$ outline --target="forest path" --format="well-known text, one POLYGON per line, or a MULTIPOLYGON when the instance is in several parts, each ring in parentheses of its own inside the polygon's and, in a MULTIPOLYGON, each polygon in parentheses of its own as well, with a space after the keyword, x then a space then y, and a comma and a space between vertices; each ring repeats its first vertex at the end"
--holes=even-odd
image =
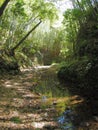
MULTIPOLYGON (((5 74, 7 75, 0 76, 0 130, 9 130, 7 129, 14 130, 68 130, 66 129, 68 128, 62 129, 61 127, 57 120, 60 116, 62 112, 64 112, 66 107, 70 105, 75 106, 80 103, 80 108, 78 108, 79 113, 80 117, 82 114, 82 119, 85 119, 86 115, 85 113, 90 109, 86 108, 83 103, 83 99, 78 96, 77 95, 73 96, 66 95, 66 94, 65 90, 58 89, 59 84, 57 80, 56 79, 56 72, 55 74, 57 68, 56 67, 48 66, 45 66, 41 67, 36 67, 36 69, 25 69, 19 74, 14 76, 5 74), (49 80, 48 85, 49 85, 47 88, 46 80, 48 79, 49 80), (45 95, 46 91, 51 94, 49 95, 45 95), (40 83, 40 82, 44 82, 45 83, 41 84, 40 83), (53 94, 55 93, 55 95, 51 96, 49 96, 53 94), (45 79, 42 81, 40 80, 45 79), (63 93, 62 94, 62 95, 59 94, 63 93), (61 95, 60 96, 60 97, 57 96, 61 95)), ((75 122, 76 124, 79 119, 81 121, 79 128, 73 130, 98 130, 98 124, 97 119, 95 120, 91 120, 86 122, 82 122, 81 118, 78 116, 75 122)))
MULTIPOLYGON (((26 69, 21 71, 23 72, 19 75, 14 76, 8 75, 4 75, 0 80, 0 91, 1 89, 0 96, 0 130, 8 130, 8 128, 12 130, 15 129, 21 130, 21 129, 25 130, 36 129, 34 130, 43 129, 57 129, 58 127, 58 125, 56 121, 55 120, 57 116, 56 110, 55 110, 54 106, 49 103, 49 106, 47 107, 44 106, 44 99, 42 99, 42 94, 35 92, 34 94, 33 90, 35 86, 36 88, 38 80, 35 83, 34 79, 37 73, 40 75, 40 74, 36 69, 36 73, 35 72, 33 69, 26 69)), ((42 67, 44 70, 48 68, 49 68, 49 66, 47 67, 42 67)), ((35 68, 37 69, 40 69, 40 67, 39 68, 35 68)), ((53 98, 52 100, 54 100, 53 98)))

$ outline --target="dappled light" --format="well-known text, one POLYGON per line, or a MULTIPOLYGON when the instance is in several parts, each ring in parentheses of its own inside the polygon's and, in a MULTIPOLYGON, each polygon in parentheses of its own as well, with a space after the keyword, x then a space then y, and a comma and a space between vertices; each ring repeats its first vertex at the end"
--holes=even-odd
MULTIPOLYGON (((55 110, 54 105, 58 103, 56 102, 61 102, 62 99, 65 101, 68 100, 67 98, 63 99, 63 98, 59 99, 50 97, 49 99, 48 96, 46 101, 43 101, 43 97, 41 93, 33 92, 36 86, 38 86, 37 79, 36 80, 36 82, 32 80, 38 77, 32 78, 34 75, 30 70, 26 71, 23 71, 21 75, 17 76, 14 76, 13 78, 7 75, 5 80, 2 77, 1 82, 2 88, 0 89, 4 89, 1 91, 8 91, 7 96, 6 94, 3 98, 2 96, 2 101, 0 101, 0 106, 1 110, 0 119, 2 122, 0 122, 0 127, 2 128, 21 129, 27 128, 32 129, 32 128, 36 129, 38 128, 43 129, 43 127, 54 127, 54 128, 58 127, 58 123, 53 119, 55 119, 57 115, 57 111, 55 110), (6 111, 6 112, 3 111, 7 110, 6 111), (27 80, 26 78, 27 76, 27 80), (29 83, 28 81, 29 79, 29 83)), ((36 71, 35 74, 36 76, 36 71)), ((43 67, 42 68, 43 70, 43 67)))
POLYGON ((12 129, 38 129, 42 130, 51 129, 67 129, 67 127, 71 128, 72 126, 74 129, 73 120, 70 118, 74 119, 76 115, 77 112, 73 109, 71 109, 71 108, 83 103, 84 99, 78 95, 70 96, 67 90, 61 89, 58 88, 60 87, 54 87, 60 85, 56 78, 56 74, 50 70, 54 68, 48 67, 39 67, 39 69, 36 69, 35 72, 28 69, 28 71, 26 70, 22 71, 20 75, 13 76, 7 75, 5 80, 2 76, 0 81, 1 83, 1 88, 2 92, 1 92, 0 111, 0 128, 3 129, 9 128, 12 129), (70 112, 70 117, 68 116, 67 109, 69 109, 71 113, 70 112), (44 78, 45 80, 45 86, 42 86, 44 82, 44 78), (42 89, 43 87, 47 87, 47 89, 44 88, 44 90, 42 89), (52 89, 48 89, 50 88, 52 84, 52 89), (45 75, 47 71, 47 76, 45 76, 45 75), (52 79, 48 77, 52 77, 53 81, 52 79), (40 79, 39 76, 39 72, 40 74, 40 79), (58 82, 58 83, 55 84, 55 82, 58 82), (50 85, 50 81, 51 79, 51 83, 50 85))
POLYGON ((98 0, 27 0, 0 0, 0 130, 98 130, 98 0))

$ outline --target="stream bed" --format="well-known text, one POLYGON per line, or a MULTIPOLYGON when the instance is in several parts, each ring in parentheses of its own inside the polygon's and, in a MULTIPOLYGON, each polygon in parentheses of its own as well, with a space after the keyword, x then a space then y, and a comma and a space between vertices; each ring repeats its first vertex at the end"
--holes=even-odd
POLYGON ((20 74, 16 75, 10 75, 8 74, 0 75, 0 130, 9 130, 7 129, 14 130, 98 130, 97 123, 97 116, 94 116, 94 120, 90 121, 90 119, 88 122, 88 116, 89 118, 91 112, 88 105, 87 107, 83 99, 78 95, 71 95, 68 90, 68 85, 67 87, 64 83, 63 86, 59 81, 57 77, 57 70, 56 66, 38 66, 35 68, 23 69, 20 74))
POLYGON ((43 108, 51 107, 55 108, 56 112, 57 112, 57 116, 55 120, 57 121, 59 125, 61 130, 74 130, 78 129, 74 126, 73 122, 74 120, 74 113, 71 107, 70 106, 70 93, 68 91, 66 87, 62 86, 58 80, 57 76, 56 75, 56 71, 53 70, 55 69, 50 69, 49 70, 50 66, 46 66, 44 67, 43 65, 42 69, 40 66, 40 68, 36 68, 37 72, 38 72, 35 77, 35 83, 38 80, 39 81, 37 85, 36 83, 35 89, 34 87, 33 92, 37 93, 42 94, 41 98, 43 106, 43 108))

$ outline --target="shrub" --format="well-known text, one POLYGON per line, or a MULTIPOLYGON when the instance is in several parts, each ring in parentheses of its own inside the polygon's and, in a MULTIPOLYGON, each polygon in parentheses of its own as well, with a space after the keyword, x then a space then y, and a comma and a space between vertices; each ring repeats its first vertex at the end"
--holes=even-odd
POLYGON ((70 63, 66 63, 63 67, 62 66, 58 73, 58 78, 61 79, 59 80, 64 82, 67 83, 72 84, 74 85, 69 88, 71 91, 71 87, 75 86, 74 87, 74 91, 76 91, 80 93, 82 95, 88 95, 88 96, 92 95, 97 94, 98 86, 98 64, 95 63, 97 62, 91 61, 88 59, 84 57, 78 60, 71 61, 70 63))

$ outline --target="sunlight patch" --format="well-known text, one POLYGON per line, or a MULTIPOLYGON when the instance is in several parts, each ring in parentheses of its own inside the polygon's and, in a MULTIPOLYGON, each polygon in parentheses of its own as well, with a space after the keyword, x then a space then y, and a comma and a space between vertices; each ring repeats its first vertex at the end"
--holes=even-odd
POLYGON ((53 122, 33 122, 32 124, 34 128, 40 128, 41 129, 46 126, 57 126, 57 123, 53 122))
POLYGON ((13 88, 13 85, 8 84, 4 86, 7 88, 13 88))

